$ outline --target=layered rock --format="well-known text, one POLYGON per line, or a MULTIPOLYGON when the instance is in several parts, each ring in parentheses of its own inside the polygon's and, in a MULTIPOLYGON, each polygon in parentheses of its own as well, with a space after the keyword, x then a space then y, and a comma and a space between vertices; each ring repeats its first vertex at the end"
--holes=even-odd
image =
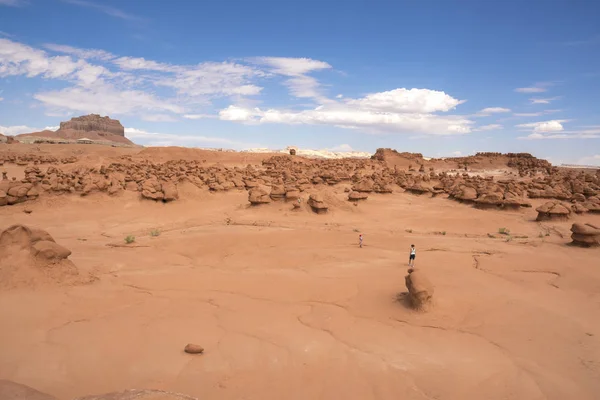
POLYGON ((308 200, 308 204, 312 209, 315 213, 320 214, 327 213, 328 209, 328 207, 324 200, 322 195, 318 194, 311 194, 308 200))
POLYGON ((368 193, 364 192, 351 191, 348 195, 348 200, 356 202, 357 201, 366 200, 368 197, 368 193))
POLYGON ((560 220, 567 220, 571 213, 570 207, 561 203, 560 201, 550 201, 537 208, 538 215, 536 219, 537 221, 560 220))
POLYGON ((59 123, 61 124, 57 132, 60 132, 66 130, 70 130, 88 132, 102 132, 125 137, 124 126, 119 122, 121 121, 112 119, 108 116, 102 117, 97 114, 91 114, 85 116, 75 117, 68 121, 59 123))
POLYGON ((586 224, 574 223, 571 228, 572 234, 571 236, 573 244, 578 245, 584 247, 591 247, 600 246, 600 228, 594 225, 590 224, 586 224))

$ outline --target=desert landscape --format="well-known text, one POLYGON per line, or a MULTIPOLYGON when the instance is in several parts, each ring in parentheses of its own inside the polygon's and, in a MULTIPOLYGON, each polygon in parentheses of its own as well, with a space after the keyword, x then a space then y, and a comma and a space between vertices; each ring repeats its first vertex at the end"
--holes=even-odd
POLYGON ((120 122, 93 115, 72 119, 57 130, 5 139, 0 146, 0 290, 0 398, 5 399, 353 399, 597 399, 600 386, 600 170, 556 167, 529 154, 482 153, 464 158, 428 159, 419 154, 380 149, 369 158, 319 158, 280 153, 216 151, 188 148, 135 146, 124 136, 120 122), (416 267, 407 272, 410 244, 416 245, 416 267))

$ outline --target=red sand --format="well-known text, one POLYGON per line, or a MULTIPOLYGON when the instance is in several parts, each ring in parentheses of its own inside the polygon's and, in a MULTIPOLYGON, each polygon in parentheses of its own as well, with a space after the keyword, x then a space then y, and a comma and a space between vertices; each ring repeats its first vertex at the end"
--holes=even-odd
MULTIPOLYGON (((455 202, 400 193, 371 196, 357 207, 349 205, 341 185, 323 190, 340 201, 323 216, 306 211, 292 212, 290 204, 278 203, 249 208, 247 191, 211 194, 188 183, 179 187, 180 200, 166 204, 140 200, 137 193, 123 192, 112 198, 104 194, 41 197, 37 201, 0 208, 0 230, 17 223, 47 230, 57 242, 72 251, 70 258, 82 274, 96 278, 84 285, 46 284, 0 291, 0 378, 19 382, 62 399, 133 388, 154 388, 184 393, 203 399, 504 399, 597 399, 600 392, 600 268, 598 250, 568 247, 571 222, 600 223, 600 215, 575 216, 568 222, 535 222, 535 207, 518 211, 477 210, 455 202), (410 243, 417 247, 416 267, 424 269, 435 286, 434 305, 427 313, 413 311, 397 299, 404 287, 410 243), (206 349, 202 355, 188 355, 182 350, 187 343, 197 343, 206 349), (497 232, 500 227, 509 228, 514 239, 506 242, 497 232), (134 245, 116 247, 128 234, 136 237, 134 245), (358 233, 364 234, 364 248, 358 248, 358 233)), ((185 149, 137 149, 44 145, 36 148, 62 157, 77 152, 82 163, 101 163, 116 155, 165 159, 191 157, 232 164, 258 163, 265 155, 189 151, 185 149)), ((37 146, 11 145, 13 151, 30 151, 37 146)), ((9 166, 12 175, 21 167, 9 166)))

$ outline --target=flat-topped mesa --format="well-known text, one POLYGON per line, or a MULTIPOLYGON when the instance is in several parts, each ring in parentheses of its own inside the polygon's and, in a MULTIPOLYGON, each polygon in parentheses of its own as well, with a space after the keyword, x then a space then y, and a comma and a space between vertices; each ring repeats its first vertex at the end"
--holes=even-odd
POLYGON ((86 116, 74 117, 69 121, 60 123, 60 127, 58 131, 65 130, 73 130, 89 132, 93 131, 100 132, 104 132, 124 137, 124 128, 119 120, 114 120, 107 116, 103 117, 97 114, 91 114, 86 116))

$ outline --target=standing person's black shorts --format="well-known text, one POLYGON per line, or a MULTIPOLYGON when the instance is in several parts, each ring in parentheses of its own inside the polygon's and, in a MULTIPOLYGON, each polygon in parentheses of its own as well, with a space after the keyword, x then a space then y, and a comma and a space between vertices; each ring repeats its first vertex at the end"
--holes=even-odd
POLYGON ((410 254, 409 258, 409 262, 415 260, 416 255, 414 254, 410 254))

